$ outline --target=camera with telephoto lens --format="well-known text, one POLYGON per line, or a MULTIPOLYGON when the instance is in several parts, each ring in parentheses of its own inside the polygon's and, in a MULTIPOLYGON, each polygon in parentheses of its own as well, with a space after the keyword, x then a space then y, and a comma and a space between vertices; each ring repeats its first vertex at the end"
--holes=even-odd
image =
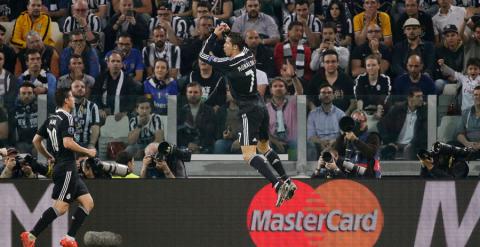
MULTIPOLYGON (((356 165, 349 161, 345 159, 345 160, 340 159, 335 163, 340 165, 345 169, 343 169, 345 172, 354 176, 362 176, 365 174, 366 168, 361 166, 356 165)), ((323 161, 327 163, 329 163, 334 162, 333 157, 333 155, 329 152, 323 152, 321 156, 323 161)), ((332 175, 330 171, 327 171, 327 177, 336 177, 337 175, 338 174, 333 174, 332 175)))
POLYGON ((38 163, 35 157, 28 153, 22 153, 15 156, 15 165, 13 169, 14 172, 20 172, 23 166, 29 166, 32 168, 32 172, 34 173, 38 173, 45 176, 46 175, 48 171, 48 167, 44 165, 38 163))
POLYGON ((158 152, 156 156, 156 158, 163 160, 176 159, 178 159, 184 162, 190 162, 191 160, 192 151, 190 149, 186 148, 179 148, 175 145, 171 144, 167 142, 163 142, 159 144, 158 148, 158 152))
POLYGON ((80 164, 82 168, 86 167, 91 168, 93 173, 95 176, 95 178, 107 178, 113 176, 120 176, 124 177, 125 176, 129 173, 127 165, 121 164, 114 162, 109 162, 101 161, 100 159, 96 158, 90 158, 80 161, 80 164))
MULTIPOLYGON (((352 132, 357 133, 360 129, 360 124, 351 117, 349 116, 343 116, 339 121, 339 127, 344 133, 347 132, 352 132)), ((353 157, 354 152, 349 147, 349 145, 346 145, 345 154, 345 160, 349 161, 351 157, 353 157)))

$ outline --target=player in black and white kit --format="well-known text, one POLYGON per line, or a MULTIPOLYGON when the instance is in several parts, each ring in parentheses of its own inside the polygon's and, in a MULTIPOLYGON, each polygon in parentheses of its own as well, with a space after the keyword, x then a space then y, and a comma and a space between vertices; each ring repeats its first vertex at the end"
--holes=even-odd
POLYGON ((268 140, 269 138, 268 132, 269 118, 268 112, 264 102, 257 90, 255 57, 244 44, 241 35, 237 33, 230 33, 226 38, 223 49, 227 57, 221 58, 208 54, 212 51, 216 41, 223 38, 223 33, 230 30, 227 24, 223 23, 215 28, 214 33, 210 35, 199 54, 199 58, 203 61, 213 66, 214 69, 223 73, 229 84, 232 96, 236 101, 239 107, 242 120, 243 131, 239 135, 240 144, 244 160, 250 165, 255 168, 266 178, 271 182, 277 193, 277 198, 276 207, 280 206, 284 200, 291 199, 296 188, 295 184, 291 180, 287 175, 279 158, 275 151, 270 148, 268 140), (267 160, 281 177, 277 179, 267 166, 267 160), (257 154, 257 149, 262 154, 257 154))
POLYGON ((55 114, 50 115, 34 137, 33 143, 38 152, 50 161, 55 163, 54 167, 53 176, 54 188, 52 194, 54 201, 53 206, 47 209, 31 231, 21 233, 21 239, 24 247, 33 247, 37 236, 52 222, 58 217, 67 212, 70 203, 77 199, 80 204, 73 216, 71 225, 67 234, 60 242, 61 246, 68 247, 77 247, 78 245, 74 238, 76 233, 89 213, 93 208, 93 200, 84 182, 79 177, 75 161, 75 152, 85 154, 90 157, 95 157, 97 150, 83 148, 74 141, 75 128, 73 115, 70 113, 74 107, 75 101, 70 89, 58 89, 55 96, 56 104, 63 107, 56 110, 55 114), (49 153, 42 143, 45 138, 47 141, 49 153))

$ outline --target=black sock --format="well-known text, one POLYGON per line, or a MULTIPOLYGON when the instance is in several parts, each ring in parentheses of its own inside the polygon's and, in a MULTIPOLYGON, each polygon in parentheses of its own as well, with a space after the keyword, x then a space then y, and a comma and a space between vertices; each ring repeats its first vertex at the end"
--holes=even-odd
POLYGON ((263 156, 257 155, 250 160, 250 165, 256 169, 261 174, 266 178, 274 185, 278 182, 278 180, 272 172, 267 166, 266 163, 266 161, 263 156))
POLYGON ((69 230, 67 234, 67 235, 74 238, 78 230, 81 226, 88 215, 88 212, 83 207, 79 206, 72 217, 72 222, 69 230))
POLYGON ((51 207, 44 211, 44 212, 41 217, 36 224, 33 229, 33 230, 30 231, 30 233, 37 237, 40 233, 46 229, 58 216, 55 210, 51 207))
POLYGON ((265 156, 270 163, 276 171, 280 176, 282 180, 286 180, 288 177, 286 174, 286 173, 279 157, 277 153, 272 149, 271 149, 265 153, 265 156))

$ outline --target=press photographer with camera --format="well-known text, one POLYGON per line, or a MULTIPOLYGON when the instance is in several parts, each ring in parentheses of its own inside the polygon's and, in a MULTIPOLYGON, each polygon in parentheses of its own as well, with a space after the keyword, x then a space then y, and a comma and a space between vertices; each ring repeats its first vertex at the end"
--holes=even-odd
POLYGON ((189 162, 191 159, 191 151, 188 149, 181 149, 167 142, 163 142, 161 143, 152 143, 148 145, 145 149, 145 157, 143 158, 142 167, 141 171, 140 178, 187 178, 184 162, 189 162))
POLYGON ((0 178, 32 178, 47 177, 49 169, 46 165, 38 163, 32 155, 27 153, 19 154, 15 148, 10 148, 6 149, 2 149, 1 153, 4 163, 4 167, 1 173, 0 178))
POLYGON ((317 167, 311 177, 312 178, 346 178, 346 174, 338 167, 342 167, 342 160, 338 160, 338 152, 333 149, 327 149, 322 152, 319 159, 317 167))
POLYGON ((430 150, 420 150, 417 155, 417 156, 421 163, 421 167, 420 176, 423 178, 464 178, 468 176, 469 170, 468 161, 471 160, 472 156, 477 155, 478 151, 469 147, 459 147, 439 142, 435 142, 430 150))
POLYGON ((84 178, 89 179, 94 179, 98 178, 102 179, 121 178, 138 178, 138 175, 133 174, 133 156, 124 151, 117 154, 116 160, 113 162, 109 162, 103 161, 98 158, 89 158, 85 156, 78 158, 76 162, 79 174, 84 178))

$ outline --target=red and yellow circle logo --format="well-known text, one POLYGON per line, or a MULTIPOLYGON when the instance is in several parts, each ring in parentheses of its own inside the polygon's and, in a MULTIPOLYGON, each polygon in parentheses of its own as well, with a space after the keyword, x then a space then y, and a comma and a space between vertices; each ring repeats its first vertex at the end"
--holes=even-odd
POLYGON ((247 214, 247 228, 254 243, 258 246, 366 246, 374 246, 383 228, 384 218, 381 207, 375 195, 367 188, 361 184, 350 180, 332 180, 314 189, 307 184, 295 180, 298 188, 293 199, 285 202, 280 208, 275 207, 276 195, 270 185, 266 185, 255 195, 250 204, 247 214))

